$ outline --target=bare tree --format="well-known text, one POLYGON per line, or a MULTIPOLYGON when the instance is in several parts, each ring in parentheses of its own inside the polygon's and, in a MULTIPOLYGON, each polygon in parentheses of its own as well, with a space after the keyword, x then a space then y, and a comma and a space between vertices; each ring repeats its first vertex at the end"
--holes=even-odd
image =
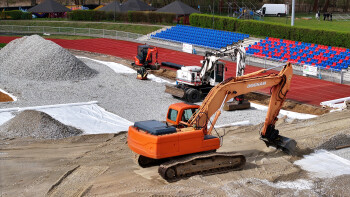
POLYGON ((82 5, 83 4, 82 0, 74 0, 75 5, 82 5))
POLYGON ((318 6, 319 0, 314 0, 313 8, 313 12, 317 12, 318 8, 318 6))
POLYGON ((344 10, 342 11, 347 12, 349 8, 349 6, 350 0, 347 0, 343 3, 345 3, 344 8, 344 10))
POLYGON ((324 6, 322 10, 323 12, 327 12, 329 6, 330 0, 326 0, 324 6))

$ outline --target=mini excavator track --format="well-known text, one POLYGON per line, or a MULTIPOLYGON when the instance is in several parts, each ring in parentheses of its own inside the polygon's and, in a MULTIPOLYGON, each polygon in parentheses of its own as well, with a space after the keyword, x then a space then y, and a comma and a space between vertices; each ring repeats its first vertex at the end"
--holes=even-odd
POLYGON ((159 174, 166 180, 170 182, 175 181, 182 178, 199 174, 221 173, 234 170, 241 170, 245 164, 246 160, 244 156, 238 153, 234 152, 206 152, 202 153, 192 154, 188 156, 176 159, 172 159, 171 161, 161 164, 158 169, 159 174))

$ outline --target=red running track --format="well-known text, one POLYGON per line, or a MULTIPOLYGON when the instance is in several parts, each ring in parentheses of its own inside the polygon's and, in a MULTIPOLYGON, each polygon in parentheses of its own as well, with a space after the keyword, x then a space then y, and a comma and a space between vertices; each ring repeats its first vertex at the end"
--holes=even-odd
MULTIPOLYGON (((287 96, 289 99, 304 103, 318 106, 320 102, 330 100, 342 98, 350 96, 350 86, 312 78, 305 77, 297 75, 293 75, 291 88, 287 96)), ((65 48, 86 51, 110 55, 119 57, 130 60, 136 55, 138 43, 126 41, 108 39, 100 38, 95 39, 70 40, 58 39, 49 39, 65 48)), ((171 62, 187 66, 192 65, 196 65, 200 66, 200 60, 204 57, 196 55, 163 48, 159 48, 159 62, 171 62)), ((228 69, 226 77, 230 77, 235 75, 235 63, 231 62, 226 62, 228 69)), ((8 43, 18 37, 8 37, 0 36, 0 43, 8 43)), ((247 66, 245 72, 248 73, 261 69, 262 68, 251 66, 247 66)), ((268 89, 260 91, 264 93, 269 93, 268 89)))

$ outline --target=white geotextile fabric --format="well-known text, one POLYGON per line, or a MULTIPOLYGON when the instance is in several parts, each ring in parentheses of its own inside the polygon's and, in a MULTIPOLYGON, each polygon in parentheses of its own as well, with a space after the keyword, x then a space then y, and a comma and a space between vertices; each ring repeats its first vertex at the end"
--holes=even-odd
MULTIPOLYGON (((134 70, 128 67, 118 63, 112 62, 103 61, 89 58, 85 57, 77 56, 77 58, 82 59, 88 59, 99 63, 107 66, 112 69, 115 73, 133 74, 134 74, 138 73, 134 70)), ((160 83, 171 83, 170 81, 163 79, 152 74, 148 74, 147 78, 150 80, 160 83)), ((136 75, 135 76, 136 78, 136 75)))
MULTIPOLYGON (((295 112, 284 110, 281 109, 279 113, 279 115, 284 115, 282 116, 286 115, 288 118, 295 119, 309 119, 317 117, 317 115, 306 114, 302 113, 295 112)), ((259 110, 262 110, 267 111, 268 109, 268 107, 266 106, 253 103, 251 103, 251 107, 253 107, 259 110)))
POLYGON ((85 103, 61 104, 58 105, 42 106, 20 108, 0 109, 0 125, 14 117, 13 112, 28 110, 35 110, 44 112, 48 114, 57 120, 64 124, 75 127, 82 130, 86 134, 114 133, 117 133, 123 131, 127 131, 129 126, 133 124, 133 123, 112 113, 108 112, 104 109, 98 106, 96 102, 89 102, 85 103))
POLYGON ((309 155, 304 156, 304 158, 293 163, 299 166, 303 169, 311 173, 312 176, 320 178, 330 178, 346 174, 350 174, 350 161, 327 151, 323 150, 320 150, 316 152, 309 155))

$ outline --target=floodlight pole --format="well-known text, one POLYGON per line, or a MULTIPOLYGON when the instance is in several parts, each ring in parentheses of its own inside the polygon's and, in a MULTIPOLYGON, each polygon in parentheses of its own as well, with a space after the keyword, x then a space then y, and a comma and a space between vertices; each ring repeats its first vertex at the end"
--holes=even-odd
POLYGON ((292 9, 291 22, 291 26, 294 26, 295 10, 295 0, 292 0, 292 9))

